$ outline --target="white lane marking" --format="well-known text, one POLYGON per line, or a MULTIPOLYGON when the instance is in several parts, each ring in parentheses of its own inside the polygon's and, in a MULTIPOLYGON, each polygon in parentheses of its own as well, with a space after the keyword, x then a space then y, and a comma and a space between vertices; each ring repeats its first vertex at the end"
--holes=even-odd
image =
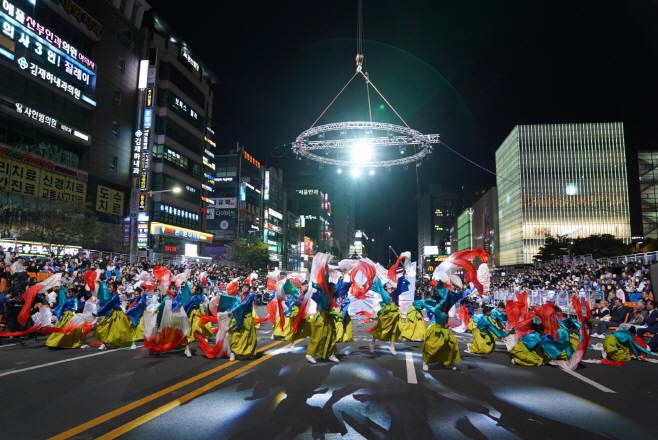
POLYGON ((4 348, 6 347, 18 345, 18 343, 13 343, 15 344, 6 344, 0 345, 0 348, 4 348))
POLYGON ((611 393, 616 393, 616 392, 594 381, 575 372, 570 370, 566 370, 561 368, 558 368, 558 369, 567 373, 599 389, 604 392, 611 393))
POLYGON ((416 373, 414 366, 413 357, 413 353, 409 352, 405 352, 406 365, 407 373, 408 383, 413 384, 418 384, 417 380, 416 373))
MULTIPOLYGON (((0 377, 23 372, 31 370, 45 367, 58 364, 72 361, 85 358, 106 354, 115 352, 119 350, 129 350, 129 348, 120 348, 122 349, 109 350, 103 351, 96 353, 88 355, 76 357, 68 359, 58 361, 44 364, 30 367, 6 372, 0 373, 0 377)), ((136 348, 142 347, 141 345, 136 348)))

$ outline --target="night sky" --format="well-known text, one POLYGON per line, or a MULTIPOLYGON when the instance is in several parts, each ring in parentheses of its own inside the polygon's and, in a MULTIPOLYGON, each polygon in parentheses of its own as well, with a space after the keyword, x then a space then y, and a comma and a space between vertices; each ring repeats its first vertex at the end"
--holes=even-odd
MULTIPOLYGON (((655 148, 657 87, 658 5, 655 1, 401 1, 365 0, 364 4, 365 60, 372 81, 411 127, 427 134, 439 133, 443 142, 485 167, 495 172, 494 153, 515 125, 543 123, 624 122, 628 161, 634 167, 636 150, 655 148)), ((206 1, 154 0, 150 2, 222 81, 215 88, 214 117, 218 148, 233 148, 238 141, 259 161, 287 169, 300 165, 290 152, 289 144, 316 119, 355 72, 357 1, 206 1)), ((411 250, 417 258, 416 175, 412 167, 405 173, 400 167, 389 174, 381 171, 373 178, 362 178, 354 184, 359 186, 356 223, 371 235, 381 236, 398 251, 411 250)), ((496 178, 437 144, 432 159, 418 168, 421 193, 431 181, 452 188, 494 184, 496 178)), ((365 83, 356 79, 318 123, 369 119, 365 83)), ((382 100, 372 95, 373 120, 403 125, 389 108, 381 109, 382 100)), ((629 169, 632 214, 639 209, 637 171, 629 169)), ((633 220, 633 235, 639 235, 637 215, 633 220)))

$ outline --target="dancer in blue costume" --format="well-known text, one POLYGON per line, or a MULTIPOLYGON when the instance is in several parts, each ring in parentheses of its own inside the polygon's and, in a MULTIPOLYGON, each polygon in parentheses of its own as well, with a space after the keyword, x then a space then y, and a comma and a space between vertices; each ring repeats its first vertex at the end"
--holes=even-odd
POLYGON ((507 317, 505 307, 505 302, 499 302, 496 308, 492 310, 491 319, 492 323, 499 329, 504 330, 507 323, 507 317))
MULTIPOLYGON (((70 320, 75 316, 78 306, 77 292, 75 287, 66 288, 63 284, 60 288, 58 298, 58 307, 55 308, 54 313, 60 321, 56 328, 65 329, 70 320)), ((79 328, 69 334, 56 333, 52 333, 48 338, 46 342, 46 346, 54 348, 78 348, 86 346, 87 344, 82 328, 79 328)))
POLYGON ((143 325, 144 325, 143 316, 147 306, 147 295, 143 293, 143 289, 140 287, 136 287, 134 293, 135 299, 126 311, 126 315, 130 321, 133 327, 133 343, 130 349, 136 349, 136 345, 135 342, 139 340, 143 340, 144 336, 143 325))
POLYGON ((325 358, 333 362, 340 362, 335 355, 337 351, 336 344, 337 340, 335 323, 335 319, 332 313, 331 302, 330 298, 337 299, 337 295, 334 283, 327 283, 326 276, 322 287, 314 282, 313 286, 316 290, 312 293, 311 298, 318 304, 319 309, 311 319, 311 334, 309 344, 306 351, 306 357, 309 362, 316 363, 315 356, 325 358))
MULTIPOLYGON (((179 292, 178 288, 173 282, 168 286, 167 293, 158 307, 158 313, 156 323, 156 327, 160 329, 161 333, 163 329, 161 328, 162 318, 164 313, 167 300, 171 299, 171 312, 176 312, 182 306, 184 311, 184 304, 188 303, 192 297, 190 288, 189 287, 189 283, 185 282, 179 292)), ((176 347, 170 347, 175 348, 185 346, 184 356, 191 358, 192 356, 187 338, 185 336, 176 347)), ((189 331, 188 327, 183 331, 189 331)))
POLYGON ((557 359, 561 353, 571 347, 571 342, 562 340, 554 341, 550 337, 545 337, 543 324, 539 323, 531 323, 532 332, 522 336, 510 352, 510 363, 518 365, 535 367, 543 365, 557 359))
POLYGON ((200 285, 196 285, 192 288, 189 282, 185 282, 185 289, 190 289, 191 297, 183 306, 190 320, 190 329, 188 333, 188 341, 193 342, 196 338, 195 334, 199 334, 207 339, 212 337, 213 335, 210 323, 203 324, 200 316, 202 313, 202 308, 205 302, 205 297, 203 287, 200 285))
POLYGON ((129 320, 121 307, 121 298, 117 291, 117 282, 113 281, 105 282, 97 280, 97 296, 102 305, 98 311, 92 315, 97 316, 105 316, 97 326, 94 335, 95 338, 102 342, 98 350, 106 350, 106 344, 113 345, 120 348, 133 346, 134 331, 129 320))
POLYGON ((372 334, 372 339, 369 345, 370 352, 374 353, 376 339, 390 342, 389 348, 392 354, 396 356, 395 342, 402 342, 402 334, 403 324, 401 315, 398 306, 394 300, 396 287, 389 279, 384 284, 377 275, 370 290, 378 294, 383 298, 380 302, 382 308, 377 315, 378 322, 374 327, 368 330, 372 334))
POLYGON ((234 305, 227 310, 232 318, 229 329, 231 351, 230 360, 235 360, 235 355, 251 359, 255 356, 257 348, 257 340, 254 321, 252 313, 255 293, 250 293, 250 286, 246 283, 241 286, 241 296, 238 302, 237 297, 234 305))
POLYGON ((494 325, 491 319, 492 311, 492 307, 486 305, 483 309, 483 314, 478 321, 476 327, 473 331, 473 343, 468 345, 468 347, 465 351, 466 353, 479 354, 487 354, 493 352, 495 348, 495 339, 498 338, 504 339, 507 335, 506 333, 494 325))
POLYGON ((432 318, 432 323, 425 333, 425 338, 423 346, 423 370, 427 371, 430 363, 435 363, 440 362, 450 369, 456 370, 454 364, 461 361, 459 353, 457 340, 452 332, 447 325, 447 321, 448 311, 459 301, 462 296, 460 291, 455 292, 445 288, 442 281, 439 281, 437 287, 438 300, 420 300, 413 303, 414 308, 418 310, 425 309, 432 318))
POLYGON ((335 322, 337 337, 337 342, 354 342, 351 318, 348 311, 350 302, 348 298, 349 290, 352 284, 352 281, 344 281, 349 269, 342 269, 341 271, 343 274, 336 284, 335 287, 337 297, 340 302, 340 316, 337 316, 338 320, 335 322))

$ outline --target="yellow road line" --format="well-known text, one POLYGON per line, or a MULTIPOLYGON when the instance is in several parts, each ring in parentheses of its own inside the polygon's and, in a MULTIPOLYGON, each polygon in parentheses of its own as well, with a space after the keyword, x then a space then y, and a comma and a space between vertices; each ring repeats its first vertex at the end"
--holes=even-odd
MULTIPOLYGON (((98 417, 53 437, 47 440, 65 440, 100 424, 165 395, 206 377, 216 372, 240 362, 236 360, 207 371, 191 378, 183 381, 129 404, 98 417)), ((278 341, 257 350, 259 352, 264 351, 284 341, 278 341)))
MULTIPOLYGON (((104 435, 97 438, 97 440, 109 440, 114 439, 171 410, 190 400, 195 398, 228 380, 235 377, 254 366, 263 362, 277 354, 276 352, 264 356, 224 376, 197 389, 154 410, 104 435)), ((290 345, 282 348, 290 347, 290 345)))

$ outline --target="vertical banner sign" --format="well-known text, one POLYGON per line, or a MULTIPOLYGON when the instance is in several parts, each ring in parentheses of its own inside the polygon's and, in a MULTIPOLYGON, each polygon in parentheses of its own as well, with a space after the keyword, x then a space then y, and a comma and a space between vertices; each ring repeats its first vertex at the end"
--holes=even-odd
POLYGON ((151 128, 152 120, 152 109, 148 108, 144 110, 143 128, 145 129, 149 129, 151 128))
POLYGON ((145 96, 145 107, 147 108, 151 108, 153 103, 153 89, 154 88, 150 87, 146 89, 145 96))
POLYGON ((243 182, 241 183, 240 184, 240 201, 245 201, 246 199, 246 184, 247 183, 243 182))
POLYGON ((270 180, 270 173, 267 169, 265 172, 265 179, 264 196, 264 200, 269 200, 270 180))
POLYGON ((137 229, 137 248, 142 249, 147 249, 148 245, 149 227, 148 222, 138 222, 137 229))
POLYGON ((142 139, 142 134, 143 134, 141 130, 137 130, 135 133, 132 161, 131 160, 132 166, 132 175, 139 175, 140 169, 140 162, 142 139))
POLYGON ((139 211, 139 198, 140 194, 138 190, 134 187, 131 191, 130 212, 130 216, 132 217, 136 217, 139 211))
POLYGON ((148 71, 147 82, 147 86, 152 88, 155 84, 156 72, 156 67, 149 67, 148 71))
POLYGON ((139 211, 142 212, 146 211, 146 193, 139 193, 139 211))

